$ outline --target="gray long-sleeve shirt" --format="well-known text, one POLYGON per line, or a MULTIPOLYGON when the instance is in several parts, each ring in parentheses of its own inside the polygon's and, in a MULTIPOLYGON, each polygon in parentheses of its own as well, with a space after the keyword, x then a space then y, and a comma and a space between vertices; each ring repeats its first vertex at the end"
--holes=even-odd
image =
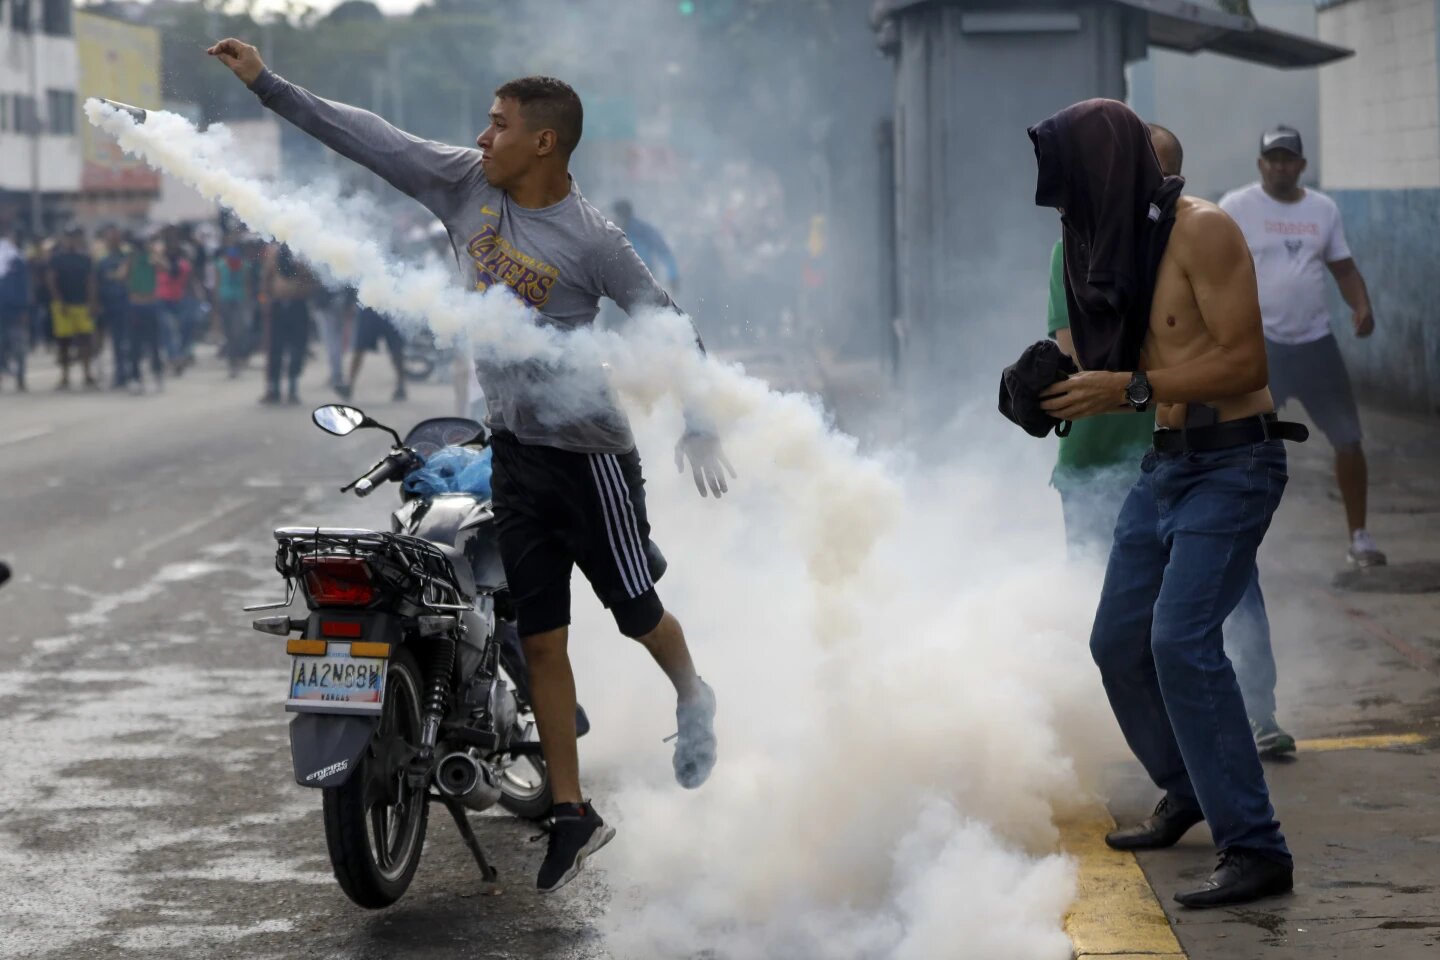
MULTIPOLYGON (((610 296, 628 314, 641 307, 676 308, 619 229, 585 199, 573 181, 569 195, 558 203, 537 210, 520 206, 485 179, 478 150, 420 139, 402 131, 368 111, 322 99, 266 69, 251 86, 264 105, 338 153, 366 167, 428 208, 448 230, 462 281, 468 289, 485 290, 498 283, 536 311, 544 323, 571 330, 593 323, 601 296, 610 296)), ((489 427, 513 433, 522 443, 551 446, 579 453, 623 453, 635 446, 629 425, 599 371, 592 377, 571 370, 559 375, 536 364, 502 366, 480 360, 476 369, 487 399, 489 427)))

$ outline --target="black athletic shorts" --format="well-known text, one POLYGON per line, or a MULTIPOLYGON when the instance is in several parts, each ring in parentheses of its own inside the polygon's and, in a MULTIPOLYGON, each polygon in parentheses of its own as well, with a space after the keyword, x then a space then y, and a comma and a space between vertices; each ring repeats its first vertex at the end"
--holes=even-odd
POLYGON ((634 638, 649 633, 658 625, 664 612, 653 585, 664 572, 665 559, 649 537, 640 460, 635 448, 623 454, 581 454, 546 446, 522 444, 505 431, 492 436, 493 463, 492 490, 499 549, 522 638, 570 624, 570 582, 573 567, 578 565, 602 603, 611 611, 622 634, 634 638))

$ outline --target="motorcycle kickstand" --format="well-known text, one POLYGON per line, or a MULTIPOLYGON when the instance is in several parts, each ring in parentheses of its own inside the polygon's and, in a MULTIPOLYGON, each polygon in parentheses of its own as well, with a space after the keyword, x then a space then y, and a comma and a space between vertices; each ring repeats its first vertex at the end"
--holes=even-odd
POLYGON ((439 798, 452 816, 464 842, 474 856, 481 871, 483 880, 488 883, 497 883, 499 873, 489 864, 469 822, 464 808, 458 800, 441 795, 439 798))

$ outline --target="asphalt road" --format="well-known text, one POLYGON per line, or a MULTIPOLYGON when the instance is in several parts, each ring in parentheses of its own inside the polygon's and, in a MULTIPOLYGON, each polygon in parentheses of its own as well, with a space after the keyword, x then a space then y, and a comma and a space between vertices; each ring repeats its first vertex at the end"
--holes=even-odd
MULTIPOLYGON (((527 842, 536 830, 506 816, 473 816, 478 835, 501 872, 500 894, 489 895, 450 821, 437 809, 416 881, 399 906, 371 914, 351 905, 333 881, 325 850, 319 795, 292 782, 283 699, 288 667, 280 639, 251 631, 244 604, 281 598, 270 530, 294 521, 385 526, 389 491, 363 502, 336 492, 385 451, 383 434, 328 437, 309 423, 309 406, 329 400, 312 365, 304 407, 262 408, 255 373, 231 382, 213 362, 204 362, 158 394, 52 393, 48 364, 40 360, 28 396, 0 395, 0 553, 16 575, 0 594, 0 890, 0 957, 130 958, 237 957, 581 958, 605 955, 591 923, 603 907, 602 870, 589 871, 560 896, 542 900, 532 888, 543 844, 527 842)), ((410 403, 366 402, 390 396, 389 374, 373 363, 354 402, 402 429, 425 416, 449 413, 450 389, 438 385, 415 388, 410 403)))
MULTIPOLYGON (((543 845, 528 842, 535 829, 498 813, 472 819, 502 876, 499 895, 490 895, 447 817, 435 816, 416 882, 398 906, 371 914, 353 906, 335 885, 325 851, 319 796, 292 783, 283 700, 288 667, 278 638, 252 632, 243 604, 280 598, 270 530, 293 522, 383 526, 394 501, 385 493, 363 502, 336 492, 385 450, 383 434, 331 438, 309 424, 309 407, 330 398, 312 369, 302 407, 261 407, 256 374, 232 382, 210 361, 154 395, 49 392, 49 365, 40 361, 28 396, 0 394, 0 556, 16 569, 0 598, 0 958, 514 958, 567 960, 607 956, 599 929, 609 903, 603 860, 557 897, 541 899, 532 888, 543 845)), ((1440 449, 1434 424, 1366 414, 1374 484, 1371 526, 1392 557, 1391 571, 1357 582, 1339 579, 1338 511, 1323 443, 1293 452, 1291 489, 1262 555, 1280 670, 1281 721, 1302 739, 1410 735, 1409 745, 1308 752, 1270 771, 1270 783, 1299 865, 1296 896, 1255 909, 1193 914, 1174 910, 1169 893, 1209 873, 1215 854, 1200 829, 1177 848, 1141 860, 1191 960, 1259 960, 1263 957, 1434 957, 1440 925, 1434 877, 1440 854, 1433 799, 1440 786, 1440 605, 1432 583, 1440 566, 1440 449)), ((417 387, 405 405, 390 404, 387 372, 370 369, 354 402, 399 427, 449 411, 445 385, 417 387)), ((1145 814, 1155 795, 1127 759, 1109 777, 1111 809, 1121 821, 1145 814)))

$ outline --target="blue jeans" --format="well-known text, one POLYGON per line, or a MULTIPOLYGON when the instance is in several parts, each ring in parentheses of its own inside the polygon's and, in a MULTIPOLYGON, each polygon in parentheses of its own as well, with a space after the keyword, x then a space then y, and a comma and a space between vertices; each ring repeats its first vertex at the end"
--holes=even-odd
POLYGON ((114 385, 118 387, 126 385, 130 379, 130 363, 132 332, 132 319, 128 300, 114 298, 107 301, 102 301, 100 315, 105 333, 109 335, 114 361, 114 385))
POLYGON ((0 306, 0 375, 8 373, 16 377, 17 384, 24 384, 29 335, 29 307, 22 305, 15 306, 0 306))
POLYGON ((1224 626, 1224 647, 1233 664, 1248 716, 1253 720, 1261 722, 1273 719, 1277 709, 1275 693, 1277 670, 1272 648, 1270 627, 1257 567, 1253 572, 1245 592, 1224 626))
POLYGON ((164 354, 167 360, 174 363, 185 357, 185 324, 181 302, 157 300, 155 306, 159 331, 164 354))
POLYGON ((1225 653, 1222 626, 1255 580, 1255 556, 1288 480, 1285 451, 1279 440, 1201 453, 1147 454, 1120 514, 1090 646, 1122 733, 1154 783, 1178 803, 1201 809, 1218 849, 1245 849, 1289 864, 1290 855, 1276 820, 1234 670, 1225 653))
POLYGON ((142 382, 141 369, 148 357, 154 381, 158 387, 164 380, 164 339, 158 305, 153 302, 131 304, 130 312, 130 345, 127 364, 129 381, 142 382))
MULTIPOLYGON (((1249 717, 1257 722, 1273 719, 1277 708, 1275 694, 1277 671, 1272 649, 1270 627, 1257 569, 1253 572, 1248 588, 1223 627, 1225 651, 1232 661, 1249 717)), ((1083 482, 1067 481, 1060 491, 1068 551, 1073 559, 1110 548, 1122 506, 1135 482, 1136 468, 1112 466, 1094 469, 1083 482)))

